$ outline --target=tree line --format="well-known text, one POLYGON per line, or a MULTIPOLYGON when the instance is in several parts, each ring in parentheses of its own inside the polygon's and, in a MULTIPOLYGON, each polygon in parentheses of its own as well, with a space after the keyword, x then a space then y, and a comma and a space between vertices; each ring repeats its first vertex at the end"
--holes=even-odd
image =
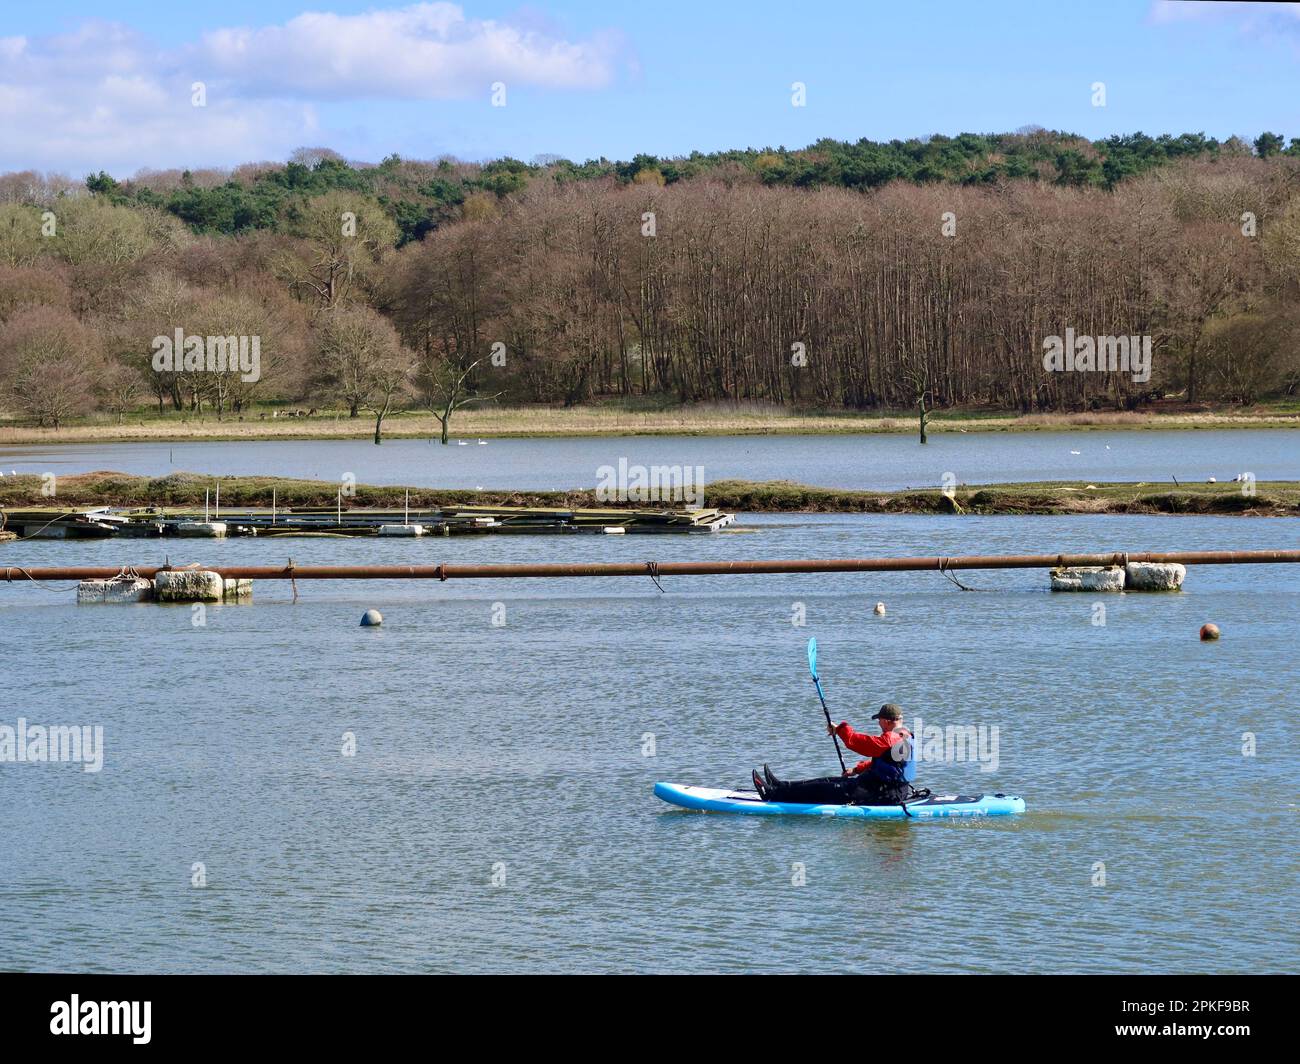
POLYGON ((415 406, 445 417, 475 398, 571 405, 607 397, 665 397, 679 402, 761 400, 786 405, 867 409, 981 407, 1029 412, 1135 407, 1164 395, 1242 403, 1295 393, 1300 384, 1295 338, 1300 259, 1300 152, 1276 135, 1222 144, 1198 137, 1123 138, 1072 147, 1084 162, 1062 162, 1062 135, 1033 131, 1011 136, 848 145, 673 161, 639 157, 627 164, 514 163, 350 166, 323 149, 222 182, 90 179, 85 189, 33 175, 0 175, 0 386, 10 413, 51 427, 96 409, 121 418, 141 406, 242 417, 256 403, 284 400, 374 416, 376 439, 392 411, 415 406), (1052 372, 1043 365, 1043 342, 1068 330, 1084 336, 1148 336, 1153 354, 1149 380, 1118 372, 1052 372), (200 365, 157 371, 151 342, 180 329, 197 336, 259 336, 263 371, 255 381, 200 365), (420 166, 419 185, 440 204, 436 213, 398 195, 420 166), (912 158, 909 170, 870 169, 869 160, 912 158), (807 165, 838 176, 801 179, 807 165))
MULTIPOLYGON (((1068 133, 1027 126, 1014 133, 942 135, 885 142, 824 138, 800 150, 777 147, 692 153, 679 159, 640 154, 625 162, 600 159, 579 163, 545 154, 528 163, 508 157, 478 165, 445 158, 434 161, 403 160, 395 154, 374 165, 350 163, 328 148, 299 148, 287 163, 249 163, 230 170, 145 170, 121 182, 103 172, 87 177, 85 188, 116 203, 157 208, 185 222, 195 233, 235 235, 256 230, 290 231, 303 200, 337 189, 375 197, 398 227, 398 245, 421 239, 429 232, 461 215, 468 200, 507 197, 534 185, 596 182, 673 184, 712 175, 780 187, 874 189, 894 181, 991 186, 1006 180, 1031 180, 1060 186, 1112 188, 1121 181, 1180 160, 1282 155, 1300 158, 1300 140, 1265 131, 1250 142, 1238 136, 1221 141, 1202 133, 1117 135, 1093 141, 1068 133)), ((65 193, 77 187, 66 179, 25 172, 0 176, 0 202, 32 202, 65 193)))

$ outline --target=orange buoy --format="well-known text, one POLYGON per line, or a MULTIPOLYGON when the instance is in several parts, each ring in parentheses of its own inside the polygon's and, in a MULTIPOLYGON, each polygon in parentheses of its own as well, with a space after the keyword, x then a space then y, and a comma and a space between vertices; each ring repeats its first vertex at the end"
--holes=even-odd
POLYGON ((1199 633, 1201 641, 1211 641, 1218 640, 1221 634, 1218 626, 1212 623, 1206 623, 1201 628, 1199 633))

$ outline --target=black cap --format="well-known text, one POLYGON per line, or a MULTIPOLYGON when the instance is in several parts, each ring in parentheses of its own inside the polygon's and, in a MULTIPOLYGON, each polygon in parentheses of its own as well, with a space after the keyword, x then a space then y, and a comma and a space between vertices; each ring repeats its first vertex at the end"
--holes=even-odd
POLYGON ((884 704, 879 711, 870 718, 871 720, 886 719, 897 721, 902 719, 902 711, 896 704, 884 704))

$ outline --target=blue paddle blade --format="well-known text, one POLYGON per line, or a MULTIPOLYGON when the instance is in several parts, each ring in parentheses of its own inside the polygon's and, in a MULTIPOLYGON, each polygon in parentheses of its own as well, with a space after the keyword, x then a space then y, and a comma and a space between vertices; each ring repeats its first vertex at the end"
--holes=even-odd
POLYGON ((810 638, 808 644, 807 653, 809 666, 812 677, 816 682, 817 678, 817 644, 815 638, 810 638))

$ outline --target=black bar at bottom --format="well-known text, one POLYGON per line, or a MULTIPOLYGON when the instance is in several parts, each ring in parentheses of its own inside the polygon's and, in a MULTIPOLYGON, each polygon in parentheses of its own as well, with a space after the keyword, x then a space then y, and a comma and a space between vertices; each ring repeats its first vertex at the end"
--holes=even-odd
POLYGON ((1290 976, 1155 976, 869 975, 844 978, 728 975, 617 979, 576 976, 137 976, 13 974, 0 976, 0 1026, 8 1060, 12 1049, 72 1046, 91 1051, 202 1050, 202 1055, 241 1049, 328 1050, 332 1060, 346 1050, 448 1049, 488 1056, 513 1049, 622 1052, 635 1047, 639 1057, 655 1046, 696 1059, 725 1052, 728 1060, 770 1054, 773 1034, 790 1033, 808 1054, 841 1055, 869 1042, 894 1041, 911 1057, 944 1049, 998 1051, 1021 1048, 1170 1047, 1182 1054, 1198 1044, 1213 1053, 1247 1051, 1277 1042, 1293 1023, 1288 1001, 1296 986, 1290 976), (120 1033, 87 1033, 116 1024, 120 1033))

